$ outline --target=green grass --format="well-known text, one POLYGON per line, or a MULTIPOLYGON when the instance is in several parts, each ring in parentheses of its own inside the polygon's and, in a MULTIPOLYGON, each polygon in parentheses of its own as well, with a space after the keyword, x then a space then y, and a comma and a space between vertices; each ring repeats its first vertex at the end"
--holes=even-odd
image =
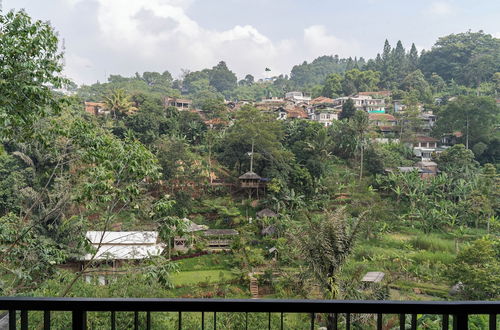
POLYGON ((204 282, 209 283, 228 281, 234 279, 235 275, 231 271, 225 270, 202 270, 200 271, 186 271, 177 273, 172 275, 172 283, 176 286, 191 285, 200 283, 204 282))
POLYGON ((443 238, 438 235, 434 234, 430 234, 428 235, 419 235, 414 238, 410 240, 411 245, 416 249, 422 250, 426 250, 434 252, 444 252, 455 253, 455 242, 451 239, 447 239, 443 238))
POLYGON ((180 260, 176 262, 178 264, 180 272, 186 271, 209 270, 230 270, 231 268, 232 254, 216 253, 213 254, 209 254, 193 258, 189 258, 180 260))

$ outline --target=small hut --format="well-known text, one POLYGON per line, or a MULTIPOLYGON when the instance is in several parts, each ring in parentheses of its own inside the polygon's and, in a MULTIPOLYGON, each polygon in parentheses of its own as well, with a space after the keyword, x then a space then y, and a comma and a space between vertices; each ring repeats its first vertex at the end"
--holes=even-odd
POLYGON ((207 243, 209 249, 215 249, 228 250, 232 242, 232 237, 238 235, 238 231, 231 229, 209 229, 204 231, 203 235, 207 238, 208 242, 207 243))
POLYGON ((253 171, 249 171, 239 177, 240 184, 242 188, 259 188, 261 184, 261 177, 254 172, 253 171))
POLYGON ((258 218, 262 218, 266 217, 271 218, 279 216, 273 211, 267 208, 266 208, 256 213, 256 214, 258 218))

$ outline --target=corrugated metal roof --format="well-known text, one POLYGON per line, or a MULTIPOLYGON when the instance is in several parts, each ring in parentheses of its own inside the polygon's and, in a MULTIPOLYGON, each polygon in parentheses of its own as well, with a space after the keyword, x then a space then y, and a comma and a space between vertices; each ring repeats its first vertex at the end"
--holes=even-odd
MULTIPOLYGON (((96 254, 95 260, 138 260, 147 258, 151 256, 157 256, 161 254, 164 249, 164 244, 156 244, 154 245, 101 245, 96 254)), ((93 254, 87 254, 84 256, 84 260, 91 260, 93 254)))
POLYGON ((158 232, 154 231, 105 231, 107 232, 99 231, 88 231, 86 234, 87 239, 89 239, 92 244, 99 244, 102 239, 102 244, 144 244, 142 245, 151 244, 156 244, 158 237, 158 232))

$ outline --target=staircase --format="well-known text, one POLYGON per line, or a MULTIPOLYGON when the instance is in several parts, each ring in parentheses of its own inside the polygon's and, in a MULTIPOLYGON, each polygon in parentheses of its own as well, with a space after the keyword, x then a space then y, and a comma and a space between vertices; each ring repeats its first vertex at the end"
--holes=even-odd
POLYGON ((256 278, 252 276, 250 276, 250 290, 252 297, 252 299, 256 299, 260 297, 259 294, 258 286, 258 282, 256 278))

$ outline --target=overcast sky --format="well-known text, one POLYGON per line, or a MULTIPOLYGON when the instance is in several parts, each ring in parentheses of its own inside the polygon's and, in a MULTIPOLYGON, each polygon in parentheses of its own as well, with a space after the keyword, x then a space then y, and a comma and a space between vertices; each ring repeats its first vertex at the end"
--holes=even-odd
POLYGON ((272 74, 289 73, 293 65, 308 61, 322 55, 356 56, 373 57, 381 50, 386 37, 394 47, 399 39, 408 49, 413 41, 419 49, 429 49, 438 37, 453 33, 482 30, 500 38, 500 0, 296 0, 3 0, 3 10, 25 8, 32 17, 50 21, 65 41, 66 51, 66 74, 80 84, 105 80, 106 75, 119 74, 127 76, 144 71, 169 71, 177 78, 183 69, 196 70, 213 67, 222 59, 241 79, 247 72, 258 78, 264 77, 264 68, 272 68, 272 74))

